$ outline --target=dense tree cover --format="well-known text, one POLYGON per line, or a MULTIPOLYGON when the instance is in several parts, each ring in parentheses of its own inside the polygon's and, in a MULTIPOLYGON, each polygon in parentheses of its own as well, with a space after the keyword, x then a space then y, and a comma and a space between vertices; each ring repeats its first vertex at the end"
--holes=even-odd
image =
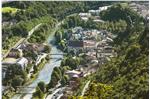
POLYGON ((32 99, 44 99, 44 94, 46 91, 46 87, 45 83, 41 81, 42 82, 39 82, 36 88, 36 90, 33 94, 32 99))
POLYGON ((12 66, 8 66, 8 68, 6 72, 6 76, 4 80, 3 81, 3 85, 8 85, 9 87, 9 85, 16 89, 17 87, 15 86, 19 86, 24 84, 27 80, 27 73, 23 70, 22 70, 21 66, 17 65, 10 65, 12 66))
POLYGON ((77 26, 80 26, 84 28, 91 29, 105 30, 109 31, 113 33, 117 33, 124 32, 126 29, 127 25, 126 21, 119 19, 121 20, 116 21, 112 21, 98 22, 94 22, 92 18, 88 18, 90 19, 87 21, 82 20, 79 16, 80 15, 72 15, 74 16, 67 17, 63 25, 61 26, 66 29, 73 28, 77 26))
MULTIPOLYGON (((115 40, 115 45, 117 53, 118 51, 118 56, 115 58, 114 58, 109 62, 99 67, 99 69, 96 73, 92 75, 92 80, 95 80, 96 82, 96 86, 98 86, 99 83, 108 84, 114 87, 112 89, 110 95, 112 99, 121 98, 129 99, 130 98, 137 99, 135 98, 147 99, 149 95, 148 80, 148 52, 149 54, 148 49, 149 45, 148 44, 149 37, 148 36, 149 30, 147 26, 147 24, 144 26, 139 24, 141 23, 142 22, 138 20, 138 17, 135 17, 135 22, 136 23, 140 25, 140 26, 141 29, 137 31, 137 29, 136 31, 137 25, 134 23, 132 27, 128 27, 132 25, 128 24, 127 29, 123 32, 118 34, 118 36, 115 40)), ((88 90, 87 94, 86 95, 87 97, 90 93, 94 93, 97 91, 92 91, 88 90)), ((122 17, 123 16, 119 16, 118 19, 121 19, 122 17)), ((125 12, 121 10, 119 13, 125 12)), ((122 20, 124 20, 127 22, 126 18, 122 20)), ((93 89, 95 88, 91 89, 91 90, 95 90, 93 89)), ((133 12, 131 15, 134 14, 133 12)), ((94 87, 96 88, 98 88, 98 87, 94 87)))
POLYGON ((89 86, 89 87, 84 96, 96 98, 94 99, 104 99, 111 98, 111 95, 110 94, 112 91, 113 86, 100 83, 91 83, 89 86))
POLYGON ((19 21, 22 20, 29 20, 33 18, 41 17, 42 16, 49 15, 53 17, 58 19, 62 19, 66 17, 65 16, 75 13, 81 12, 84 11, 88 11, 90 9, 96 9, 100 6, 107 5, 111 4, 113 2, 96 1, 88 2, 90 1, 82 2, 77 1, 75 2, 70 2, 72 1, 67 2, 63 1, 61 2, 55 1, 51 2, 45 1, 35 1, 37 2, 29 1, 16 1, 12 2, 5 3, 1 6, 5 7, 9 7, 8 6, 16 8, 23 9, 17 13, 16 12, 15 19, 19 21))
POLYGON ((69 77, 65 75, 65 71, 69 69, 71 69, 67 66, 63 66, 65 67, 60 66, 62 67, 55 67, 52 73, 50 82, 49 83, 47 86, 47 90, 56 86, 59 80, 60 82, 62 85, 62 86, 66 84, 67 84, 69 78, 67 78, 69 77))
POLYGON ((125 31, 127 26, 126 21, 120 20, 119 21, 113 22, 106 21, 105 23, 97 23, 96 25, 96 29, 101 29, 99 30, 103 29, 101 30, 107 30, 113 33, 116 33, 117 34, 125 31))
POLYGON ((135 22, 136 22, 136 20, 141 18, 142 17, 138 16, 137 12, 133 11, 127 4, 128 3, 124 4, 120 3, 113 5, 112 7, 108 8, 109 9, 100 13, 100 17, 104 20, 115 21, 119 21, 121 18, 121 20, 125 20, 128 24, 132 22, 132 23, 135 22))
POLYGON ((80 63, 80 59, 81 58, 77 57, 68 56, 62 60, 61 65, 62 66, 68 66, 72 69, 76 69, 79 65, 80 63))
POLYGON ((37 41, 41 42, 39 41, 43 42, 43 40, 44 40, 48 37, 46 37, 48 34, 48 30, 49 30, 53 27, 55 26, 56 22, 56 20, 48 16, 44 16, 44 17, 37 18, 29 21, 21 21, 18 23, 10 27, 3 27, 2 30, 2 36, 3 34, 2 41, 2 45, 3 49, 7 49, 11 47, 12 46, 11 43, 13 42, 17 42, 21 37, 26 37, 28 36, 28 32, 36 26, 41 23, 43 23, 42 27, 37 30, 37 33, 33 33, 33 36, 31 36, 31 39, 28 39, 32 42, 35 41, 39 42, 37 41), (38 35, 39 37, 36 36, 38 35), (17 39, 18 37, 19 39, 17 39), (17 41, 15 41, 16 39, 17 41))
POLYGON ((63 29, 61 30, 59 30, 55 32, 55 36, 56 40, 55 42, 57 46, 58 44, 58 48, 64 51, 68 50, 67 49, 67 41, 66 40, 68 35, 66 31, 65 33, 63 29))
MULTIPOLYGON (((96 1, 90 2, 61 2, 53 1, 55 2, 39 1, 34 2, 30 1, 15 1, 11 2, 7 2, 2 4, 3 7, 9 7, 21 9, 12 15, 8 13, 1 15, 3 16, 3 20, 4 22, 7 21, 12 22, 15 24, 12 26, 3 27, 3 32, 2 30, 3 35, 2 46, 3 44, 3 49, 7 49, 11 47, 12 45, 11 46, 10 42, 17 42, 17 40, 23 36, 24 37, 26 37, 29 30, 31 30, 33 27, 34 26, 38 24, 37 21, 40 20, 41 17, 46 20, 48 19, 43 16, 49 16, 53 17, 57 19, 62 19, 69 15, 73 13, 78 13, 83 11, 87 11, 90 9, 96 9, 100 6, 111 4, 113 2, 100 2, 96 1), (13 36, 17 36, 17 37, 12 39, 13 36), (17 38, 18 38, 16 41, 14 40, 17 38)), ((32 40, 33 41, 37 41, 34 39, 38 39, 39 42, 39 38, 34 36, 32 40)), ((40 36, 41 38, 45 38, 41 35, 40 36)), ((38 34, 41 34, 41 32, 38 32, 38 34)))
POLYGON ((85 22, 81 19, 79 15, 75 14, 71 16, 68 16, 65 20, 63 25, 62 26, 62 27, 67 29, 77 26, 84 26, 85 22))

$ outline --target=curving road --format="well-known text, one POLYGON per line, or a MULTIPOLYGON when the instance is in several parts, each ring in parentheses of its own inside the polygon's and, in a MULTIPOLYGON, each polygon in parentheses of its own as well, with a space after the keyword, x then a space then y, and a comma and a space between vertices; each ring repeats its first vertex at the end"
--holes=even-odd
POLYGON ((86 91, 90 83, 90 80, 89 80, 84 87, 82 91, 81 96, 84 96, 84 94, 86 91))
MULTIPOLYGON (((54 67, 60 66, 61 60, 57 60, 60 58, 63 58, 63 55, 61 55, 63 52, 56 48, 56 46, 51 43, 55 40, 54 35, 55 31, 57 31, 59 26, 60 26, 62 22, 61 22, 57 24, 53 32, 49 37, 47 42, 49 42, 49 44, 51 47, 51 54, 55 53, 57 54, 61 54, 59 55, 51 55, 52 60, 51 58, 50 61, 46 64, 45 65, 41 71, 39 73, 38 77, 29 85, 26 87, 36 87, 38 83, 38 82, 42 81, 46 83, 47 84, 48 84, 51 78, 51 75, 54 67), (57 57, 58 59, 55 58, 57 57), (53 58, 54 56, 54 60, 53 58)), ((31 99, 32 95, 33 94, 17 94, 13 96, 12 99, 31 99)), ((35 88, 25 88, 21 89, 20 93, 33 93, 35 90, 35 88)))

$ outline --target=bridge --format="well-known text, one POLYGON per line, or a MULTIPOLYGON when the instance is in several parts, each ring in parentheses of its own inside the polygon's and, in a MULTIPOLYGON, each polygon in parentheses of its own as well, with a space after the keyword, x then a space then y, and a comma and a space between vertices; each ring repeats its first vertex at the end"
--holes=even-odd
POLYGON ((53 54, 49 53, 49 55, 68 55, 65 53, 57 54, 53 54))
POLYGON ((15 94, 34 94, 32 93, 25 93, 18 92, 18 93, 15 94))
POLYGON ((37 88, 35 87, 31 87, 21 86, 17 86, 17 88, 37 88))
POLYGON ((30 89, 35 89, 37 87, 31 87, 21 86, 17 86, 17 88, 21 89, 17 91, 16 94, 32 94, 34 93, 27 92, 23 92, 22 93, 21 88, 30 89))
POLYGON ((64 58, 56 58, 58 57, 51 58, 51 57, 48 59, 53 59, 62 60, 64 58))

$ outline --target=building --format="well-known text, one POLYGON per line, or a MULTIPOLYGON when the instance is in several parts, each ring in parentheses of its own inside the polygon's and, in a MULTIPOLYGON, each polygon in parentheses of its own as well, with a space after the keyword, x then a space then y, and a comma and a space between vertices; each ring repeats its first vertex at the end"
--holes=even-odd
POLYGON ((72 49, 72 48, 76 48, 79 49, 83 48, 84 44, 82 40, 81 41, 77 40, 76 41, 74 40, 70 40, 68 43, 68 47, 72 49))
POLYGON ((90 40, 84 40, 83 42, 84 46, 84 49, 92 49, 96 48, 96 41, 90 40))
POLYGON ((23 58, 19 58, 16 63, 17 64, 21 66, 23 70, 26 69, 26 68, 28 64, 28 60, 26 58, 22 57, 23 58))
POLYGON ((79 16, 82 17, 89 17, 87 18, 91 17, 91 13, 79 13, 79 16))
POLYGON ((99 7, 100 12, 106 10, 110 7, 112 6, 102 6, 104 7, 99 7))
POLYGON ((97 16, 100 14, 100 10, 89 10, 89 14, 90 13, 92 14, 90 15, 97 16))
POLYGON ((91 59, 96 59, 96 51, 92 50, 94 51, 88 51, 86 54, 87 56, 93 58, 91 59))
POLYGON ((102 23, 106 22, 104 21, 99 19, 95 19, 96 20, 92 20, 95 22, 102 23))
POLYGON ((7 56, 7 57, 11 57, 18 58, 23 56, 23 53, 21 49, 12 49, 7 56))
MULTIPOLYGON (((5 65, 5 66, 9 65, 14 65, 15 64, 21 66, 22 69, 24 70, 26 67, 28 63, 28 60, 25 58, 23 57, 18 59, 12 58, 6 58, 2 61, 2 65, 5 65)), ((4 66, 3 66, 3 67, 4 67, 4 66)))
POLYGON ((2 65, 12 65, 16 63, 17 61, 17 59, 15 58, 6 58, 2 61, 2 65))
POLYGON ((83 76, 83 72, 78 71, 74 70, 70 70, 72 71, 66 71, 65 74, 69 76, 71 78, 78 78, 83 76))
POLYGON ((79 17, 80 16, 82 20, 86 21, 91 17, 91 13, 79 13, 79 17))

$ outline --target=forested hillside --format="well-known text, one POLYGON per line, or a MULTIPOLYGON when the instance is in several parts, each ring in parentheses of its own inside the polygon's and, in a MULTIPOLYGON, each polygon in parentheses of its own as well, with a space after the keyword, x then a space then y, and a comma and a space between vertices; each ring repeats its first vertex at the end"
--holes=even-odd
MULTIPOLYGON (((3 35, 2 39, 3 51, 7 51, 10 48, 22 38, 27 36, 29 31, 37 25, 43 21, 43 22, 52 24, 56 24, 56 20, 61 20, 65 18, 66 16, 74 13, 78 13, 83 11, 87 11, 90 9, 94 9, 99 7, 100 6, 107 5, 112 2, 95 2, 97 1, 90 3, 92 2, 56 2, 58 1, 53 2, 39 1, 34 2, 30 1, 15 1, 13 2, 7 2, 3 4, 2 5, 3 9, 2 16, 3 21, 2 34, 3 35), (48 17, 49 15, 49 19, 48 17), (50 18, 51 17, 53 18, 50 18), (12 42, 14 43, 11 43, 12 42)), ((31 36, 35 39, 38 37, 33 36, 35 37, 31 36)), ((32 39, 32 40, 30 39, 30 41, 36 41, 32 39)), ((48 28, 52 28, 51 26, 48 28)), ((47 30, 46 32, 48 32, 47 30)), ((41 33, 43 33, 42 31, 41 33)), ((41 35, 40 33, 39 35, 41 35)), ((45 37, 44 39, 46 39, 45 37)))
POLYGON ((89 96, 89 97, 93 96, 98 98, 99 99, 148 99, 149 93, 148 76, 149 72, 148 65, 148 57, 149 53, 148 48, 149 47, 148 42, 149 38, 148 35, 149 31, 148 27, 148 23, 145 23, 144 19, 138 16, 135 12, 131 13, 129 13, 133 11, 132 10, 127 8, 122 8, 122 6, 120 5, 116 5, 108 10, 107 12, 103 12, 103 13, 105 20, 110 20, 109 17, 114 18, 114 19, 110 21, 122 19, 125 20, 128 24, 126 31, 123 32, 118 34, 118 36, 115 40, 115 46, 117 53, 118 51, 118 57, 114 58, 109 62, 107 64, 101 65, 96 73, 92 75, 91 79, 89 79, 93 82, 91 83, 88 90, 84 96, 89 96), (134 23, 127 22, 128 18, 126 16, 122 16, 122 13, 126 12, 127 10, 128 12, 128 16, 131 16, 131 19, 134 20, 134 23), (117 11, 120 14, 112 14, 117 11), (119 7, 121 10, 115 8, 119 7), (133 26, 130 25, 132 24, 133 26))

